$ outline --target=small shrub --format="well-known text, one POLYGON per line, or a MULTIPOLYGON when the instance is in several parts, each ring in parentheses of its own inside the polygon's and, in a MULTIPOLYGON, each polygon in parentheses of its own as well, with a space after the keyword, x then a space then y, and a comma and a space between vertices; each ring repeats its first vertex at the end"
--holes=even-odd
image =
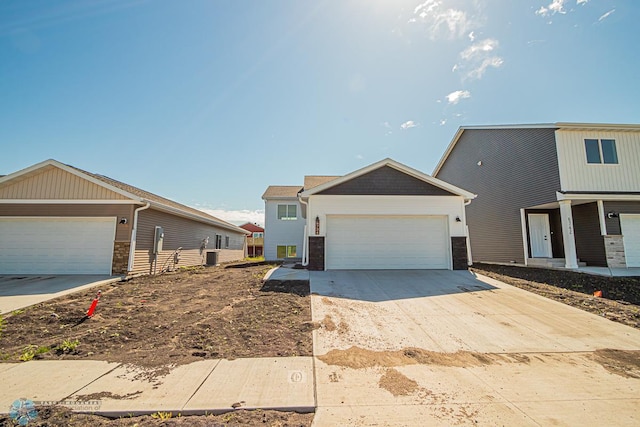
POLYGON ((155 419, 166 420, 171 419, 173 414, 171 413, 173 412, 157 412, 151 415, 151 417, 155 419))
POLYGON ((36 354, 36 346, 32 345, 28 345, 30 346, 25 347, 22 352, 20 356, 18 358, 19 360, 25 362, 33 360, 36 354))
POLYGON ((65 340, 58 346, 57 346, 56 350, 61 353, 70 353, 76 350, 77 346, 80 344, 79 340, 65 340))

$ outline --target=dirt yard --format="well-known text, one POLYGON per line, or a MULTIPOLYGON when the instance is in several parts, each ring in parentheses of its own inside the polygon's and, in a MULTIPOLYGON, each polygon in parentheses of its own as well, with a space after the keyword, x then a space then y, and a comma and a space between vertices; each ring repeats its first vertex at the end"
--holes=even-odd
POLYGON ((560 302, 601 316, 620 323, 640 329, 640 284, 640 277, 612 277, 596 276, 568 271, 487 264, 474 264, 471 270, 478 273, 560 302), (592 294, 598 290, 603 292, 603 297, 596 297, 592 294))
POLYGON ((95 315, 89 319, 84 316, 97 293, 94 289, 73 294, 6 315, 0 327, 0 358, 5 361, 40 359, 89 359, 125 363, 148 367, 184 364, 199 360, 217 358, 308 356, 312 354, 312 328, 308 283, 281 284, 273 289, 263 287, 261 280, 270 267, 259 265, 242 268, 202 267, 155 276, 146 276, 101 287, 102 293, 95 315))
MULTIPOLYGON (((28 427, 84 427, 88 426, 97 427, 152 427, 161 426, 165 427, 178 426, 211 427, 236 426, 263 427, 307 427, 311 425, 313 414, 301 414, 293 412, 265 411, 259 410, 249 411, 241 410, 219 415, 193 416, 181 417, 176 414, 162 413, 137 417, 127 417, 116 419, 111 419, 95 415, 73 413, 70 409, 62 407, 42 407, 37 409, 38 413, 35 419, 28 423, 28 427)), ((0 427, 13 427, 17 425, 8 415, 0 416, 0 427)))

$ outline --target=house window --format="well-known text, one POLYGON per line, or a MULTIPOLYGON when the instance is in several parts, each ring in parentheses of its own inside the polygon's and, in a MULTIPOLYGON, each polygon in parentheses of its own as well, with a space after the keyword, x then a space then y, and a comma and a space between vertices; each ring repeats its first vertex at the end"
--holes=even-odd
POLYGON ((216 233, 215 240, 215 249, 221 249, 222 247, 222 236, 217 234, 216 233))
POLYGON ((253 238, 262 238, 264 237, 264 233, 262 232, 254 232, 253 234, 253 238))
POLYGON ((225 236, 225 248, 229 248, 230 244, 230 238, 229 236, 225 236))
POLYGON ((286 246, 282 245, 283 246, 279 245, 277 247, 277 258, 295 258, 297 255, 297 249, 295 245, 286 246))
POLYGON ((616 148, 615 140, 611 139, 585 139, 585 146, 587 161, 590 164, 618 164, 618 160, 616 148))
POLYGON ((278 205, 277 208, 278 219, 283 220, 297 220, 297 207, 294 203, 294 205, 278 205))

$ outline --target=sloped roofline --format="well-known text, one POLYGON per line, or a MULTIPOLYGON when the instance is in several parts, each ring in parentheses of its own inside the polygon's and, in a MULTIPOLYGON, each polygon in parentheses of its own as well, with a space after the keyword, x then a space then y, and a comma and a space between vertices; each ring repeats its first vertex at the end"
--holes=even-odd
POLYGON ((489 130, 512 129, 547 129, 586 130, 607 130, 630 131, 640 131, 640 124, 614 124, 592 123, 562 122, 555 123, 523 124, 487 125, 482 125, 460 126, 454 136, 434 170, 432 175, 436 176, 446 161, 448 157, 465 130, 489 130))
MULTIPOLYGON (((124 190, 92 176, 88 173, 53 159, 46 160, 0 178, 0 184, 30 173, 47 166, 53 166, 79 177, 99 186, 121 195, 141 205, 148 203, 155 209, 163 211, 180 216, 192 219, 241 233, 248 234, 246 230, 221 220, 206 216, 204 212, 200 215, 172 206, 167 205, 155 200, 149 198, 141 197, 135 194, 124 190)), ((109 201, 105 200, 106 204, 109 201)))
POLYGON ((368 173, 385 166, 391 167, 401 172, 454 194, 462 197, 466 200, 470 200, 475 199, 476 195, 460 188, 402 164, 390 158, 387 158, 382 160, 348 174, 300 193, 300 197, 307 198, 312 195, 316 194, 368 173))

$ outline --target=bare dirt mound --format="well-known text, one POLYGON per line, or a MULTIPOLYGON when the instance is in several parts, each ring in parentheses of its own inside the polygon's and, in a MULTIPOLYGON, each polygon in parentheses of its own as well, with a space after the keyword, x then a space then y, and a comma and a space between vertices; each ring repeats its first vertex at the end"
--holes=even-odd
POLYGON ((395 369, 387 369, 380 379, 379 382, 379 387, 384 389, 396 396, 403 396, 411 394, 418 390, 418 383, 415 381, 409 378, 395 369))
POLYGON ((593 354, 593 359, 610 372, 614 374, 626 377, 640 379, 640 351, 630 351, 611 349, 598 349, 593 354))
POLYGON ((392 351, 375 351, 353 346, 346 350, 331 350, 327 354, 317 357, 326 364, 358 369, 376 367, 393 367, 417 364, 422 364, 452 367, 460 367, 481 366, 509 360, 502 356, 495 354, 487 354, 464 351, 460 351, 453 353, 440 353, 417 348, 408 348, 392 351))
POLYGON ((259 265, 243 268, 202 267, 154 276, 147 276, 103 286, 102 295, 94 317, 85 319, 86 312, 98 289, 86 290, 17 311, 4 317, 0 334, 0 360, 13 361, 37 359, 81 359, 102 360, 155 368, 166 365, 178 365, 205 359, 220 358, 310 356, 312 352, 312 330, 320 326, 311 321, 311 310, 308 283, 280 283, 276 286, 263 286, 262 279, 270 266, 259 265))

